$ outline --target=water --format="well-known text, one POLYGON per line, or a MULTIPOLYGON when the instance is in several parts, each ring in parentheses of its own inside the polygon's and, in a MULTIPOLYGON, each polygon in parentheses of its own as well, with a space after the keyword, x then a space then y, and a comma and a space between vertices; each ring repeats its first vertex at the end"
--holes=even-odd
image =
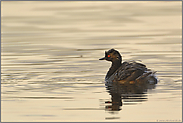
POLYGON ((31 122, 35 121, 39 122, 54 121, 60 122, 65 121, 92 121, 115 122, 152 121, 150 122, 173 121, 182 121, 182 34, 182 13, 181 2, 98 2, 18 2, 2 1, 2 13, 1 64, 1 103, 2 113, 1 117, 3 122, 13 122, 27 121, 31 122), (123 61, 134 60, 140 60, 150 68, 156 71, 159 82, 153 89, 149 89, 137 99, 122 99, 121 111, 111 111, 106 109, 107 105, 105 102, 111 102, 111 96, 105 86, 104 78, 111 64, 106 61, 99 61, 98 59, 104 56, 104 51, 114 47, 123 55, 123 61))

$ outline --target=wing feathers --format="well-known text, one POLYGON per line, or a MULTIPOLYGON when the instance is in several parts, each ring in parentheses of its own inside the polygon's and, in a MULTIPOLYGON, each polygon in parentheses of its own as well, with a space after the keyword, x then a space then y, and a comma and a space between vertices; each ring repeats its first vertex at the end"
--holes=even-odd
POLYGON ((124 62, 121 66, 117 71, 117 76, 116 74, 115 78, 117 81, 120 80, 124 80, 124 79, 128 81, 132 81, 137 79, 139 76, 143 75, 144 72, 148 70, 147 69, 145 65, 140 63, 138 63, 134 61, 132 62, 124 62))

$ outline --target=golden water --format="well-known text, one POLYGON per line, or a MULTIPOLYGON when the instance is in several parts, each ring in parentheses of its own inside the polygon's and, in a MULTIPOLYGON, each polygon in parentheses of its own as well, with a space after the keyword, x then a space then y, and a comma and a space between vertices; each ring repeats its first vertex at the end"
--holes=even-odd
POLYGON ((182 121, 182 12, 181 2, 105 2, 81 2, 77 1, 73 2, 24 2, 17 2, 3 1, 1 4, 1 32, 1 96, 1 118, 3 122, 34 121, 51 122, 55 121, 59 122, 68 121, 102 121, 108 122, 149 121, 153 122, 160 121, 182 121), (148 90, 146 94, 147 101, 138 101, 126 102, 123 99, 123 105, 120 111, 109 111, 105 110, 105 101, 110 101, 111 98, 105 87, 104 78, 111 64, 106 61, 99 61, 98 59, 104 56, 104 51, 114 47, 123 55, 123 61, 132 60, 140 60, 150 68, 156 71, 159 81, 155 89, 148 90))

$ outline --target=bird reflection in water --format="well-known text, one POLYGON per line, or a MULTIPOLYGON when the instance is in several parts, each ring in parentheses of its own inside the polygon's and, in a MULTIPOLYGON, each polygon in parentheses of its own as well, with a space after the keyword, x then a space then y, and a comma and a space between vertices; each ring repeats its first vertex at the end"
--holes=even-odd
MULTIPOLYGON (((148 89, 154 89, 157 83, 148 83, 150 82, 145 80, 137 83, 133 83, 125 82, 127 83, 115 82, 106 82, 106 88, 109 93, 111 96, 111 101, 106 101, 105 103, 107 104, 105 108, 108 111, 120 111, 122 106, 123 105, 122 100, 128 100, 128 102, 142 102, 147 100, 146 93, 148 89)), ((135 103, 130 103, 133 104, 135 103)))

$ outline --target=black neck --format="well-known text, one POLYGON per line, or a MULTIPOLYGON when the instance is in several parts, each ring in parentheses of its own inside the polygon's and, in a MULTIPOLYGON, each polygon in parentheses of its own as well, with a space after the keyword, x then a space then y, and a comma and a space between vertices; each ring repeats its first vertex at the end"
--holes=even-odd
POLYGON ((121 65, 121 61, 112 61, 112 64, 106 76, 106 78, 109 78, 121 65))

